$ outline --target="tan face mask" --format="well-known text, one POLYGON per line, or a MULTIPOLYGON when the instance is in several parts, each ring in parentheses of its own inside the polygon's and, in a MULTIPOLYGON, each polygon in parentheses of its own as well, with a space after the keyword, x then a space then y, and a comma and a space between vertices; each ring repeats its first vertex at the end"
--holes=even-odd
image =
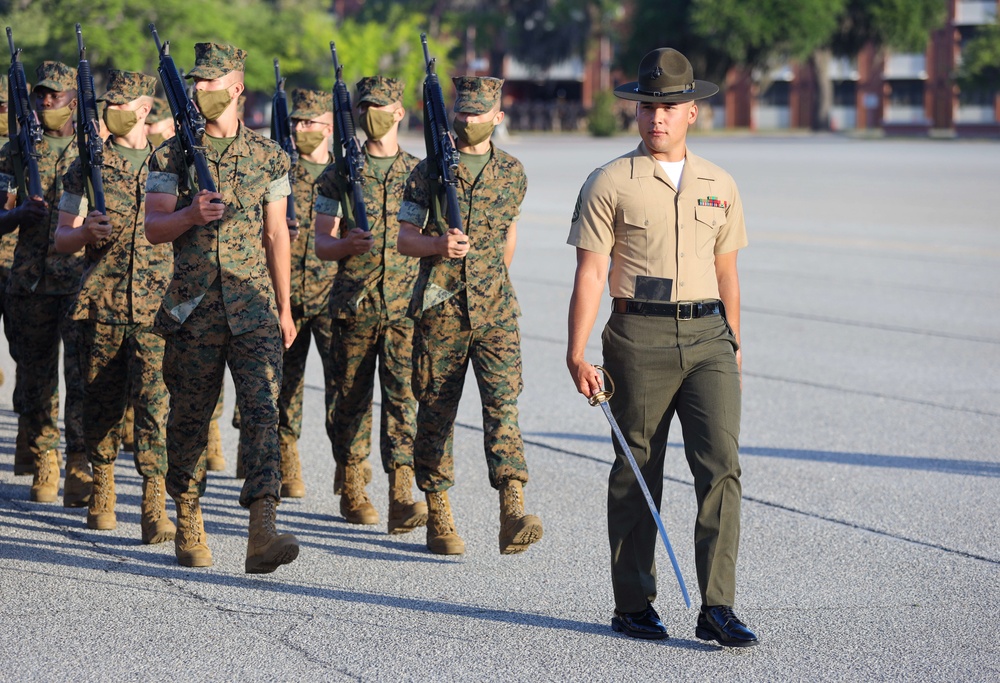
POLYGON ((163 134, 159 133, 148 134, 147 138, 154 148, 159 147, 166 139, 163 134))
POLYGON ((8 112, 0 113, 0 136, 4 137, 8 136, 9 130, 9 121, 8 114, 8 112))
POLYGON ((323 143, 325 136, 322 131, 297 131, 295 134, 295 145, 298 152, 305 155, 309 155, 313 152, 323 143))
POLYGON ((493 122, 470 123, 456 119, 453 125, 454 130, 460 140, 471 146, 475 146, 483 142, 489 138, 494 128, 493 122))
POLYGON ((104 112, 104 121, 110 133, 118 137, 122 137, 128 135, 134 128, 138 121, 136 113, 133 111, 121 110, 106 108, 104 112))
POLYGON ((209 91, 201 90, 195 91, 195 102, 199 110, 207 121, 216 121, 226 110, 232 101, 228 88, 209 91))
POLYGON ((39 115, 43 128, 48 131, 55 132, 60 131, 66 124, 72 116, 73 110, 67 106, 62 108, 42 110, 39 115))
POLYGON ((395 123, 394 113, 376 109, 369 107, 361 116, 359 122, 360 126, 365 133, 368 139, 374 142, 383 138, 391 129, 395 123))

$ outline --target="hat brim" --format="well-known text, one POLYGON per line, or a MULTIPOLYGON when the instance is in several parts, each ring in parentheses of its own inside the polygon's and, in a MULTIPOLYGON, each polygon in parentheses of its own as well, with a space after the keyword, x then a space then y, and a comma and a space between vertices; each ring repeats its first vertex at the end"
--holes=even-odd
POLYGON ((387 97, 372 95, 366 96, 358 99, 358 106, 362 103, 368 103, 377 106, 388 106, 399 100, 393 100, 387 97))
POLYGON ((628 83, 614 88, 614 95, 621 99, 644 102, 669 103, 677 103, 703 99, 710 97, 718 93, 720 88, 716 85, 708 81, 694 80, 694 90, 665 94, 652 94, 640 90, 638 81, 628 83))
POLYGON ((132 101, 124 95, 120 93, 109 92, 100 98, 97 99, 98 102, 105 102, 114 105, 126 104, 132 101))
POLYGON ((56 92, 63 92, 74 88, 66 88, 63 84, 56 80, 52 79, 45 79, 35 84, 32 89, 35 89, 40 87, 49 89, 56 92))
POLYGON ((185 76, 185 78, 199 78, 207 80, 214 80, 220 78, 230 72, 217 67, 205 66, 196 66, 189 71, 185 76))
POLYGON ((293 109, 288 115, 290 119, 311 120, 318 118, 329 112, 328 110, 318 109, 299 108, 297 109, 293 109))
POLYGON ((486 108, 478 104, 474 104, 468 103, 459 105, 457 102, 454 108, 454 113, 464 113, 472 115, 479 115, 486 114, 493 110, 496 106, 494 102, 490 107, 486 108))

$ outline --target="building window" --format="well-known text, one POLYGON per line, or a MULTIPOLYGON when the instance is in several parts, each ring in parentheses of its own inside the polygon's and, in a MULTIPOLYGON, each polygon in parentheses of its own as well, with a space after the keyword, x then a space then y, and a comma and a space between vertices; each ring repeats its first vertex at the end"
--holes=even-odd
POLYGON ((790 105, 790 84, 786 81, 775 81, 760 95, 760 105, 786 107, 790 105))
POLYGON ((885 123, 926 123, 927 119, 924 109, 924 99, 925 83, 921 80, 894 80, 889 84, 889 92, 885 114, 885 123))

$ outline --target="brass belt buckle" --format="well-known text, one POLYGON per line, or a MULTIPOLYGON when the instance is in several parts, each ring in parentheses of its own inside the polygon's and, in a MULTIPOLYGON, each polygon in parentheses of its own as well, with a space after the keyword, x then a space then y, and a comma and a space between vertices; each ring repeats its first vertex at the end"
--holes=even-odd
POLYGON ((680 321, 693 319, 696 305, 694 302, 678 302, 676 306, 675 319, 680 321), (682 312, 685 308, 686 306, 686 314, 682 312))

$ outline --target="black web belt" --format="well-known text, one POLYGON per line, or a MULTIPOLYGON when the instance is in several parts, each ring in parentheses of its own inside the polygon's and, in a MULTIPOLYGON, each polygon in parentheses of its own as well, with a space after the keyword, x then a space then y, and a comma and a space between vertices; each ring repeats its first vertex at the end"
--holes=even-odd
POLYGON ((721 302, 717 300, 701 302, 655 302, 618 298, 614 298, 613 303, 614 312, 619 313, 650 316, 670 317, 680 320, 688 320, 720 314, 722 309, 721 302))

